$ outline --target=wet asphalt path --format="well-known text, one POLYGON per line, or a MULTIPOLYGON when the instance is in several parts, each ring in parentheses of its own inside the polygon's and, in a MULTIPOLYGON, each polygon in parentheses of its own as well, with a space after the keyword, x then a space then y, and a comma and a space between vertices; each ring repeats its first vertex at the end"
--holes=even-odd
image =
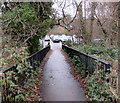
POLYGON ((86 100, 84 92, 77 81, 74 78, 71 74, 70 71, 70 66, 65 60, 65 58, 61 52, 62 52, 61 49, 61 44, 59 43, 52 43, 51 49, 53 50, 53 51, 49 58, 44 67, 43 77, 43 81, 42 90, 43 101, 86 101, 86 100))

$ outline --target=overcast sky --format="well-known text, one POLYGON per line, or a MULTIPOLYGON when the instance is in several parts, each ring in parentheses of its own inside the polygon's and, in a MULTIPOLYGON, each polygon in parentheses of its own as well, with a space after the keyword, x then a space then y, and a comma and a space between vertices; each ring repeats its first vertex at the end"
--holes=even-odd
MULTIPOLYGON (((66 4, 65 7, 64 11, 66 12, 64 13, 71 15, 71 17, 75 17, 74 16, 76 12, 76 8, 75 4, 71 4, 75 2, 72 1, 76 1, 78 4, 82 1, 80 0, 66 0, 66 3, 65 2, 65 0, 53 0, 54 2, 53 8, 57 11, 58 14, 56 15, 62 17, 62 9, 64 6, 65 3, 66 4), (61 4, 62 2, 62 6, 61 4), (61 6, 60 7, 60 5, 61 5, 61 6)), ((84 9, 81 10, 83 10, 83 17, 84 15, 84 9)), ((82 6, 84 8, 84 2, 82 6)), ((87 4, 87 2, 85 3, 87 4)), ((87 7, 87 5, 85 6, 87 7)))
MULTIPOLYGON (((70 14, 71 16, 74 17, 75 13, 76 13, 76 6, 72 5, 72 3, 73 1, 77 1, 77 3, 80 3, 81 2, 81 0, 53 0, 54 2, 53 8, 57 11, 57 16, 59 16, 62 17, 62 9, 64 7, 65 1, 66 1, 66 4, 65 7, 66 7, 64 10, 66 14, 70 14), (63 4, 60 6, 61 3, 63 4), (64 2, 63 1, 64 1, 64 2), (63 3, 62 2, 63 2, 63 3)), ((83 2, 86 1, 86 7, 89 7, 89 3, 88 2, 91 2, 94 1, 94 2, 117 2, 120 1, 120 0, 82 0, 83 2)), ((83 7, 82 11, 83 10, 83 16, 84 16, 84 2, 82 6, 83 7)), ((87 16, 88 14, 86 15, 87 16)))
MULTIPOLYGON (((66 1, 65 9, 64 10, 66 14, 70 14, 72 17, 75 15, 76 11, 76 7, 73 5, 72 4, 72 0, 66 0, 66 1)), ((53 7, 57 12, 57 16, 61 16, 62 14, 62 9, 64 6, 65 2, 62 1, 65 1, 65 0, 54 0, 54 4, 53 7), (61 4, 62 3, 62 6, 61 4)))

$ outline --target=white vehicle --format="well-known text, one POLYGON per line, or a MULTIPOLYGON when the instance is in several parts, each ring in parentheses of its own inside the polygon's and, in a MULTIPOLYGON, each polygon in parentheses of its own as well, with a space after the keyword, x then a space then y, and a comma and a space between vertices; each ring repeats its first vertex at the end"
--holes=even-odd
POLYGON ((44 40, 46 41, 50 41, 50 37, 47 35, 46 35, 44 40))
POLYGON ((52 40, 54 41, 52 42, 58 43, 56 42, 60 42, 60 37, 56 35, 54 36, 53 36, 52 40))
POLYGON ((61 42, 66 42, 68 40, 67 36, 63 35, 60 37, 61 42))
POLYGON ((53 33, 52 35, 50 35, 51 40, 54 36, 53 33))

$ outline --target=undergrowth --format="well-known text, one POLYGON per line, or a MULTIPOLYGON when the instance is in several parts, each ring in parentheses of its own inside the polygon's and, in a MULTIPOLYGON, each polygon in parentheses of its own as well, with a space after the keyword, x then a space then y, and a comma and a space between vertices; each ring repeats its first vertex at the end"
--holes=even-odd
POLYGON ((74 70, 78 73, 80 73, 82 77, 85 77, 85 72, 86 68, 85 70, 85 65, 83 64, 78 56, 73 56, 71 59, 74 65, 74 70))
POLYGON ((7 78, 4 78, 2 81, 2 86, 6 88, 8 88, 8 90, 9 94, 7 95, 6 95, 6 91, 3 91, 4 95, 5 96, 6 96, 7 100, 10 101, 14 101, 18 102, 23 101, 27 101, 29 97, 33 97, 31 96, 36 95, 38 100, 41 100, 41 98, 39 94, 36 94, 38 93, 34 91, 35 87, 36 87, 36 83, 40 81, 39 80, 37 77, 38 73, 40 72, 38 68, 39 64, 38 62, 34 62, 34 66, 35 67, 31 66, 30 62, 29 62, 24 59, 24 60, 21 61, 23 62, 18 64, 16 70, 18 71, 9 71, 6 73, 5 73, 7 78))
POLYGON ((108 76, 107 72, 106 74, 104 70, 105 69, 103 69, 99 67, 98 70, 96 67, 96 69, 92 75, 88 74, 87 76, 85 75, 87 71, 86 70, 85 65, 83 64, 78 56, 74 56, 72 57, 71 58, 71 59, 73 63, 75 68, 74 67, 75 72, 80 73, 80 76, 85 79, 86 83, 85 83, 86 85, 85 86, 86 90, 85 93, 87 97, 90 100, 88 101, 93 101, 97 102, 98 101, 102 101, 113 102, 117 100, 118 99, 114 96, 113 95, 109 90, 110 83, 107 82, 106 79, 108 76))
POLYGON ((113 60, 117 60, 118 58, 118 53, 119 49, 118 48, 114 46, 108 47, 102 46, 104 45, 92 46, 85 45, 83 46, 74 46, 72 47, 78 50, 87 54, 92 55, 100 59, 108 61, 110 63, 112 63, 113 60))
POLYGON ((99 70, 95 70, 95 73, 94 71, 93 75, 87 77, 86 80, 87 80, 86 83, 87 85, 86 86, 88 89, 88 91, 86 91, 86 94, 90 101, 102 101, 111 102, 115 101, 116 97, 115 99, 115 95, 114 97, 113 95, 108 89, 108 85, 109 85, 111 84, 107 83, 105 79, 107 76, 103 70, 101 69, 97 69, 99 70))

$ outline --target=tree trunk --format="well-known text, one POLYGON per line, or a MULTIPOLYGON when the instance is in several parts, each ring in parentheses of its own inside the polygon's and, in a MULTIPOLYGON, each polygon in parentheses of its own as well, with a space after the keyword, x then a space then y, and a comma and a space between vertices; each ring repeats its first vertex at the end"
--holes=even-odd
POLYGON ((83 22, 85 22, 83 17, 82 4, 83 3, 81 3, 78 10, 79 16, 79 29, 78 33, 79 31, 79 36, 83 36, 84 40, 85 42, 86 40, 86 36, 85 38, 86 32, 85 23, 83 22))
POLYGON ((94 2, 92 2, 91 14, 91 18, 90 29, 90 33, 88 37, 88 43, 91 44, 93 33, 93 26, 95 13, 96 3, 94 2))
MULTIPOLYGON (((118 48, 120 48, 120 2, 117 3, 119 3, 118 6, 118 48)), ((118 95, 120 99, 120 68, 118 68, 118 95)), ((118 59, 119 63, 118 61, 118 67, 120 67, 120 55, 119 53, 118 55, 118 59)), ((119 52, 120 53, 120 49, 119 52)))

